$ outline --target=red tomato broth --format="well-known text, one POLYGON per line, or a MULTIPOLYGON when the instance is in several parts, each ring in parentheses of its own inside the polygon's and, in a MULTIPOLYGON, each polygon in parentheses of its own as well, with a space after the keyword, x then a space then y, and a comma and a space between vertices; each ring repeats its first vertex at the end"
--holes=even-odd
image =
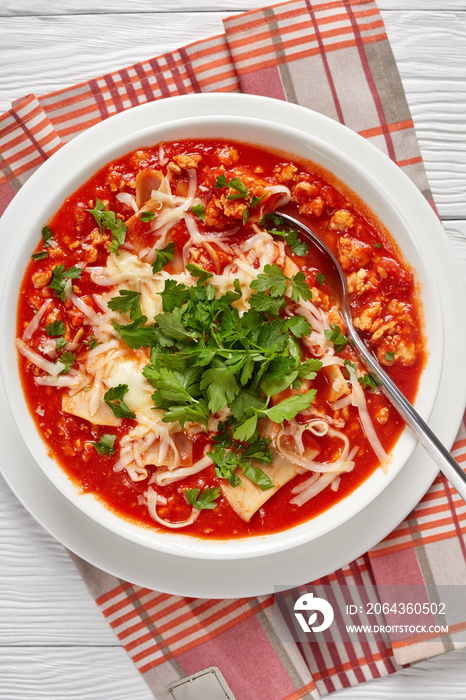
MULTIPOLYGON (((61 411, 61 389, 35 385, 33 378, 36 369, 20 355, 20 369, 24 391, 33 417, 51 455, 82 490, 93 494, 120 517, 143 524, 154 529, 163 529, 151 519, 146 507, 138 502, 138 498, 147 488, 147 482, 133 482, 125 471, 115 472, 112 468, 118 457, 118 450, 111 457, 98 455, 92 445, 105 433, 115 435, 118 441, 136 422, 125 418, 119 428, 96 426, 61 411)), ((358 222, 357 240, 378 252, 371 259, 372 267, 383 261, 390 274, 379 280, 377 289, 352 298, 353 315, 382 296, 390 296, 408 307, 411 320, 411 339, 419 348, 414 363, 408 367, 394 362, 387 371, 409 400, 413 400, 425 361, 423 346, 421 312, 412 273, 391 237, 357 197, 320 168, 294 158, 293 162, 305 169, 309 182, 315 183, 326 202, 321 215, 306 219, 310 226, 337 255, 339 234, 328 227, 333 213, 341 206, 351 210, 358 222)), ((94 218, 85 210, 93 208, 97 196, 111 211, 128 218, 128 209, 115 197, 119 191, 132 191, 136 174, 144 167, 159 167, 159 146, 138 150, 105 166, 66 201, 49 223, 59 248, 49 251, 49 258, 28 264, 22 285, 18 308, 18 337, 31 319, 31 314, 47 297, 52 298, 56 307, 64 308, 47 286, 37 287, 33 281, 34 274, 49 271, 51 260, 68 268, 85 258, 86 253, 80 243, 96 229, 94 218)), ((351 493, 372 474, 379 464, 360 426, 357 409, 349 406, 344 433, 353 435, 353 443, 359 447, 356 466, 353 471, 343 474, 337 492, 328 488, 301 506, 291 505, 292 487, 309 477, 309 473, 299 475, 279 490, 247 523, 234 512, 223 496, 214 510, 203 510, 196 522, 178 532, 199 537, 224 539, 267 534, 284 530, 311 519, 351 493)), ((157 508, 161 517, 177 522, 188 518, 191 508, 182 494, 187 489, 217 486, 219 482, 212 466, 164 488, 163 493, 168 499, 168 505, 157 508)), ((218 140, 164 144, 165 157, 169 158, 180 149, 188 153, 203 153, 203 170, 198 173, 198 187, 212 180, 212 175, 203 171, 219 169, 216 153, 225 144, 218 140)), ((311 249, 304 261, 288 251, 288 255, 302 267, 310 285, 331 296, 331 274, 320 255, 311 249), (316 281, 316 273, 325 274, 325 281, 319 285, 316 281)), ((260 178, 273 178, 273 168, 285 160, 275 153, 244 144, 233 143, 240 153, 240 164, 261 164, 260 178)), ((386 424, 377 426, 378 436, 387 453, 392 449, 405 425, 392 407, 386 424)), ((150 222, 140 222, 128 231, 127 242, 134 245, 148 245, 147 238, 150 222)), ((95 286, 87 275, 83 275, 72 283, 75 293, 86 298, 91 305, 95 286)), ((371 418, 390 404, 380 393, 365 393, 371 418)), ((189 238, 184 223, 179 223, 171 230, 171 238, 179 251, 189 238)), ((318 390, 315 403, 325 405, 326 379, 320 372, 313 384, 318 390)), ((322 460, 329 459, 338 447, 333 439, 320 439, 322 460)), ((89 265, 105 265, 108 244, 96 245, 97 256, 89 265)), ((82 327, 81 319, 70 316, 67 320, 69 338, 82 327)), ((207 437, 194 440, 194 453, 200 458, 207 437)), ((300 201, 287 204, 287 211, 297 214, 300 201)), ((348 346, 340 355, 353 362, 354 358, 348 346)), ((238 242, 247 235, 244 226, 237 235, 238 242)), ((208 228, 201 222, 197 222, 201 233, 208 228)), ((369 339, 370 333, 362 330, 362 335, 369 339)), ((84 337, 89 340, 89 332, 86 328, 84 337)), ((65 319, 61 311, 57 318, 65 319)))

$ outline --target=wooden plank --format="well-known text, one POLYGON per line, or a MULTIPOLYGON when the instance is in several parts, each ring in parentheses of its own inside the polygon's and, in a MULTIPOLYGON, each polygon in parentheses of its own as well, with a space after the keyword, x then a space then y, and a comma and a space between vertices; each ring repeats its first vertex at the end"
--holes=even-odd
POLYGON ((0 648, 0 697, 4 700, 62 700, 66 699, 103 700, 155 700, 153 695, 123 648, 92 649, 74 648, 52 648, 39 649, 27 648, 0 648))
MULTIPOLYGON (((222 20, 224 13, 211 12, 182 14, 162 13, 148 17, 141 14, 125 15, 124 23, 120 15, 95 15, 91 23, 86 16, 6 17, 0 25, 0 44, 8 58, 8 69, 0 69, 0 111, 7 109, 11 100, 31 92, 42 94, 164 52, 185 44, 223 31, 222 20), (79 53, 71 51, 69 47, 78 44, 82 47, 79 53)), ((466 217, 465 181, 466 163, 466 123, 464 119, 466 60, 466 23, 461 12, 411 12, 384 12, 388 34, 399 68, 412 112, 429 179, 441 216, 448 219, 466 217)))
POLYGON ((0 645, 70 645, 120 645, 118 640, 98 609, 64 548, 38 525, 35 521, 23 508, 0 476, 0 542, 1 564, 0 587, 0 645))
MULTIPOLYGON (((21 0, 4 0, 0 9, 0 16, 23 16, 97 14, 122 14, 127 12, 148 14, 166 12, 193 12, 193 0, 177 0, 176 5, 170 0, 159 0, 155 3, 151 0, 131 0, 130 4, 115 0, 38 0, 32 3, 21 0)), ((444 11, 465 9, 464 0, 379 0, 378 7, 382 10, 395 10, 424 11, 435 10, 444 11)), ((206 0, 196 3, 196 12, 204 12, 221 11, 226 12, 251 10, 270 4, 256 0, 206 0)))

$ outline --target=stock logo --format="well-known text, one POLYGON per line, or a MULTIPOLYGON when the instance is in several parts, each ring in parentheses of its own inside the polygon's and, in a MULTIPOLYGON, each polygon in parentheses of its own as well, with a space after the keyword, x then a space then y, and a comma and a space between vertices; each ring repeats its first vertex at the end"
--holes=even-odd
POLYGON ((334 612, 332 607, 329 602, 324 599, 317 597, 311 592, 303 595, 295 602, 294 609, 294 613, 297 620, 303 631, 307 633, 312 632, 320 632, 329 628, 334 619, 334 612), (318 618, 317 612, 323 613, 323 619, 320 625, 314 626, 318 618))

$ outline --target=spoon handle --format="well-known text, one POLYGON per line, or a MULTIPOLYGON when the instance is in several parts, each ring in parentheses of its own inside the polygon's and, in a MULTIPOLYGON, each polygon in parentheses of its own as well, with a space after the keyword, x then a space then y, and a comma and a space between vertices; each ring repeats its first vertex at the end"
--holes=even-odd
POLYGON ((378 363, 372 356, 355 331, 350 334, 355 345, 367 364, 380 381, 382 389, 416 437, 447 478, 463 499, 466 501, 466 474, 433 432, 378 363))

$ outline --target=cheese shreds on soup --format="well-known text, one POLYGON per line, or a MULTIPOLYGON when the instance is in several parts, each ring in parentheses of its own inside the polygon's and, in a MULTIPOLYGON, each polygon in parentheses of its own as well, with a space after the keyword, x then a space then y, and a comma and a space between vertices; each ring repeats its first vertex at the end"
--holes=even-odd
POLYGON ((390 235, 360 199, 328 173, 312 163, 249 144, 212 140, 167 142, 136 150, 108 164, 70 196, 37 236, 40 241, 26 269, 19 298, 17 344, 23 388, 38 429, 53 457, 83 492, 90 492, 121 517, 153 528, 209 538, 245 537, 282 531, 310 519, 351 493, 378 468, 388 470, 391 450, 405 425, 349 344, 325 258, 279 216, 280 210, 295 215, 315 231, 336 255, 347 277, 354 323, 375 355, 408 399, 414 399, 425 358, 421 311, 413 273, 390 235))

